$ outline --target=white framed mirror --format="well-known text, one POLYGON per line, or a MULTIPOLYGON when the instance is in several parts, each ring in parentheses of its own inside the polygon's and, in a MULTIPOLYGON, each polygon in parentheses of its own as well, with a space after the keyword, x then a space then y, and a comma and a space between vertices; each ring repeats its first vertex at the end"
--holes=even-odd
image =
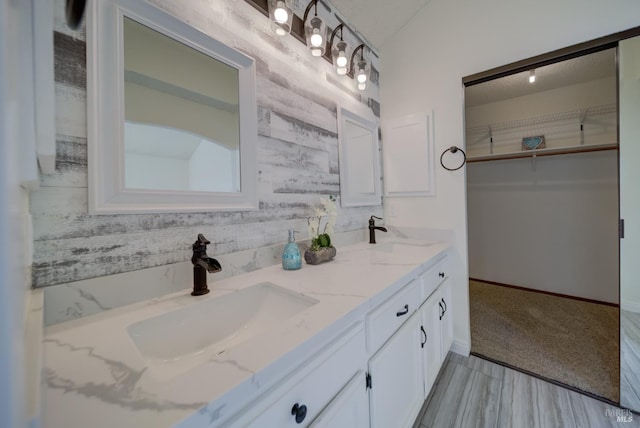
POLYGON ((381 186, 379 150, 378 127, 375 122, 364 118, 344 108, 338 108, 338 130, 340 177, 341 205, 345 207, 381 205, 381 186))
POLYGON ((257 114, 255 87, 255 60, 203 33, 147 2, 131 0, 104 0, 91 3, 87 24, 87 78, 89 185, 89 211, 94 214, 247 210, 257 208, 256 186, 257 114))

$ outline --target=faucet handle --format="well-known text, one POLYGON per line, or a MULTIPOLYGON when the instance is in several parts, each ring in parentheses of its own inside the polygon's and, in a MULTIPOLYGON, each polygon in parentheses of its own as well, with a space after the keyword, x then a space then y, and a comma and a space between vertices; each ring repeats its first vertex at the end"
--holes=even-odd
POLYGON ((373 215, 372 215, 370 219, 371 220, 376 219, 380 220, 384 219, 373 215))
POLYGON ((205 238, 203 234, 198 234, 198 235, 197 239, 193 245, 193 247, 194 249, 204 247, 206 248, 206 245, 210 244, 210 242, 209 240, 205 238))

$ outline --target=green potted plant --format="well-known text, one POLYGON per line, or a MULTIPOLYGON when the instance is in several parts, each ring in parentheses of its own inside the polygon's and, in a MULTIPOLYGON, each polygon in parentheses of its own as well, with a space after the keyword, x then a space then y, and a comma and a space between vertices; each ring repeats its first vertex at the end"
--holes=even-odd
POLYGON ((321 198, 321 207, 315 209, 315 216, 307 218, 310 237, 311 235, 311 246, 304 254, 305 261, 309 264, 315 265, 332 260, 335 256, 337 252, 335 248, 332 244, 331 236, 333 233, 337 215, 336 200, 335 196, 331 195, 327 198, 321 198), (322 218, 326 218, 326 222, 320 234, 322 218))

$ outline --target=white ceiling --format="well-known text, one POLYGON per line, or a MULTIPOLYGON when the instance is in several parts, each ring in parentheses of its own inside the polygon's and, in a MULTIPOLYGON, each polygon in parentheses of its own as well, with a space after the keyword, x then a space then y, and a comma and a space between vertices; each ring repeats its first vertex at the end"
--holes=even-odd
POLYGON ((330 0, 330 3, 334 5, 339 11, 342 16, 346 17, 351 24, 376 48, 380 48, 388 38, 392 36, 406 24, 420 10, 429 3, 430 0, 397 0, 393 1, 385 0, 330 0))

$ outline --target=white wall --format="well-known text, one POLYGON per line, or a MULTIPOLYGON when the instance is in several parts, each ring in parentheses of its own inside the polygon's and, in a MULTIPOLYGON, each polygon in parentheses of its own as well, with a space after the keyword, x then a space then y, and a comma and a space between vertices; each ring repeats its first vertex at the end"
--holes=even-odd
POLYGON ((31 16, 31 3, 27 1, 1 1, 0 6, 0 309, 0 427, 25 427, 29 421, 37 423, 37 415, 27 414, 28 410, 25 382, 25 356, 26 307, 29 296, 28 266, 30 261, 25 249, 30 247, 24 235, 25 231, 24 222, 29 220, 27 192, 21 185, 37 178, 35 159, 35 134, 32 83, 31 16))
POLYGON ((544 157, 536 159, 534 170, 531 158, 474 163, 467 166, 469 277, 618 304, 619 294, 618 267, 618 186, 617 151, 607 151, 544 157))
MULTIPOLYGON (((525 0, 478 2, 471 0, 431 0, 427 6, 381 48, 381 89, 382 121, 434 108, 436 157, 450 145, 464 145, 464 107, 462 77, 505 64, 636 26, 640 15, 640 3, 635 0, 619 0, 614 3, 606 0, 567 0, 560 2, 549 0, 530 2, 525 0), (544 28, 544 30, 531 32, 530 28, 544 28)), ((454 278, 454 299, 458 309, 454 327, 455 340, 469 341, 466 216, 465 171, 447 172, 438 166, 436 177, 436 197, 385 199, 385 215, 391 223, 406 225, 422 225, 439 228, 455 229, 455 250, 460 266, 454 278)))

